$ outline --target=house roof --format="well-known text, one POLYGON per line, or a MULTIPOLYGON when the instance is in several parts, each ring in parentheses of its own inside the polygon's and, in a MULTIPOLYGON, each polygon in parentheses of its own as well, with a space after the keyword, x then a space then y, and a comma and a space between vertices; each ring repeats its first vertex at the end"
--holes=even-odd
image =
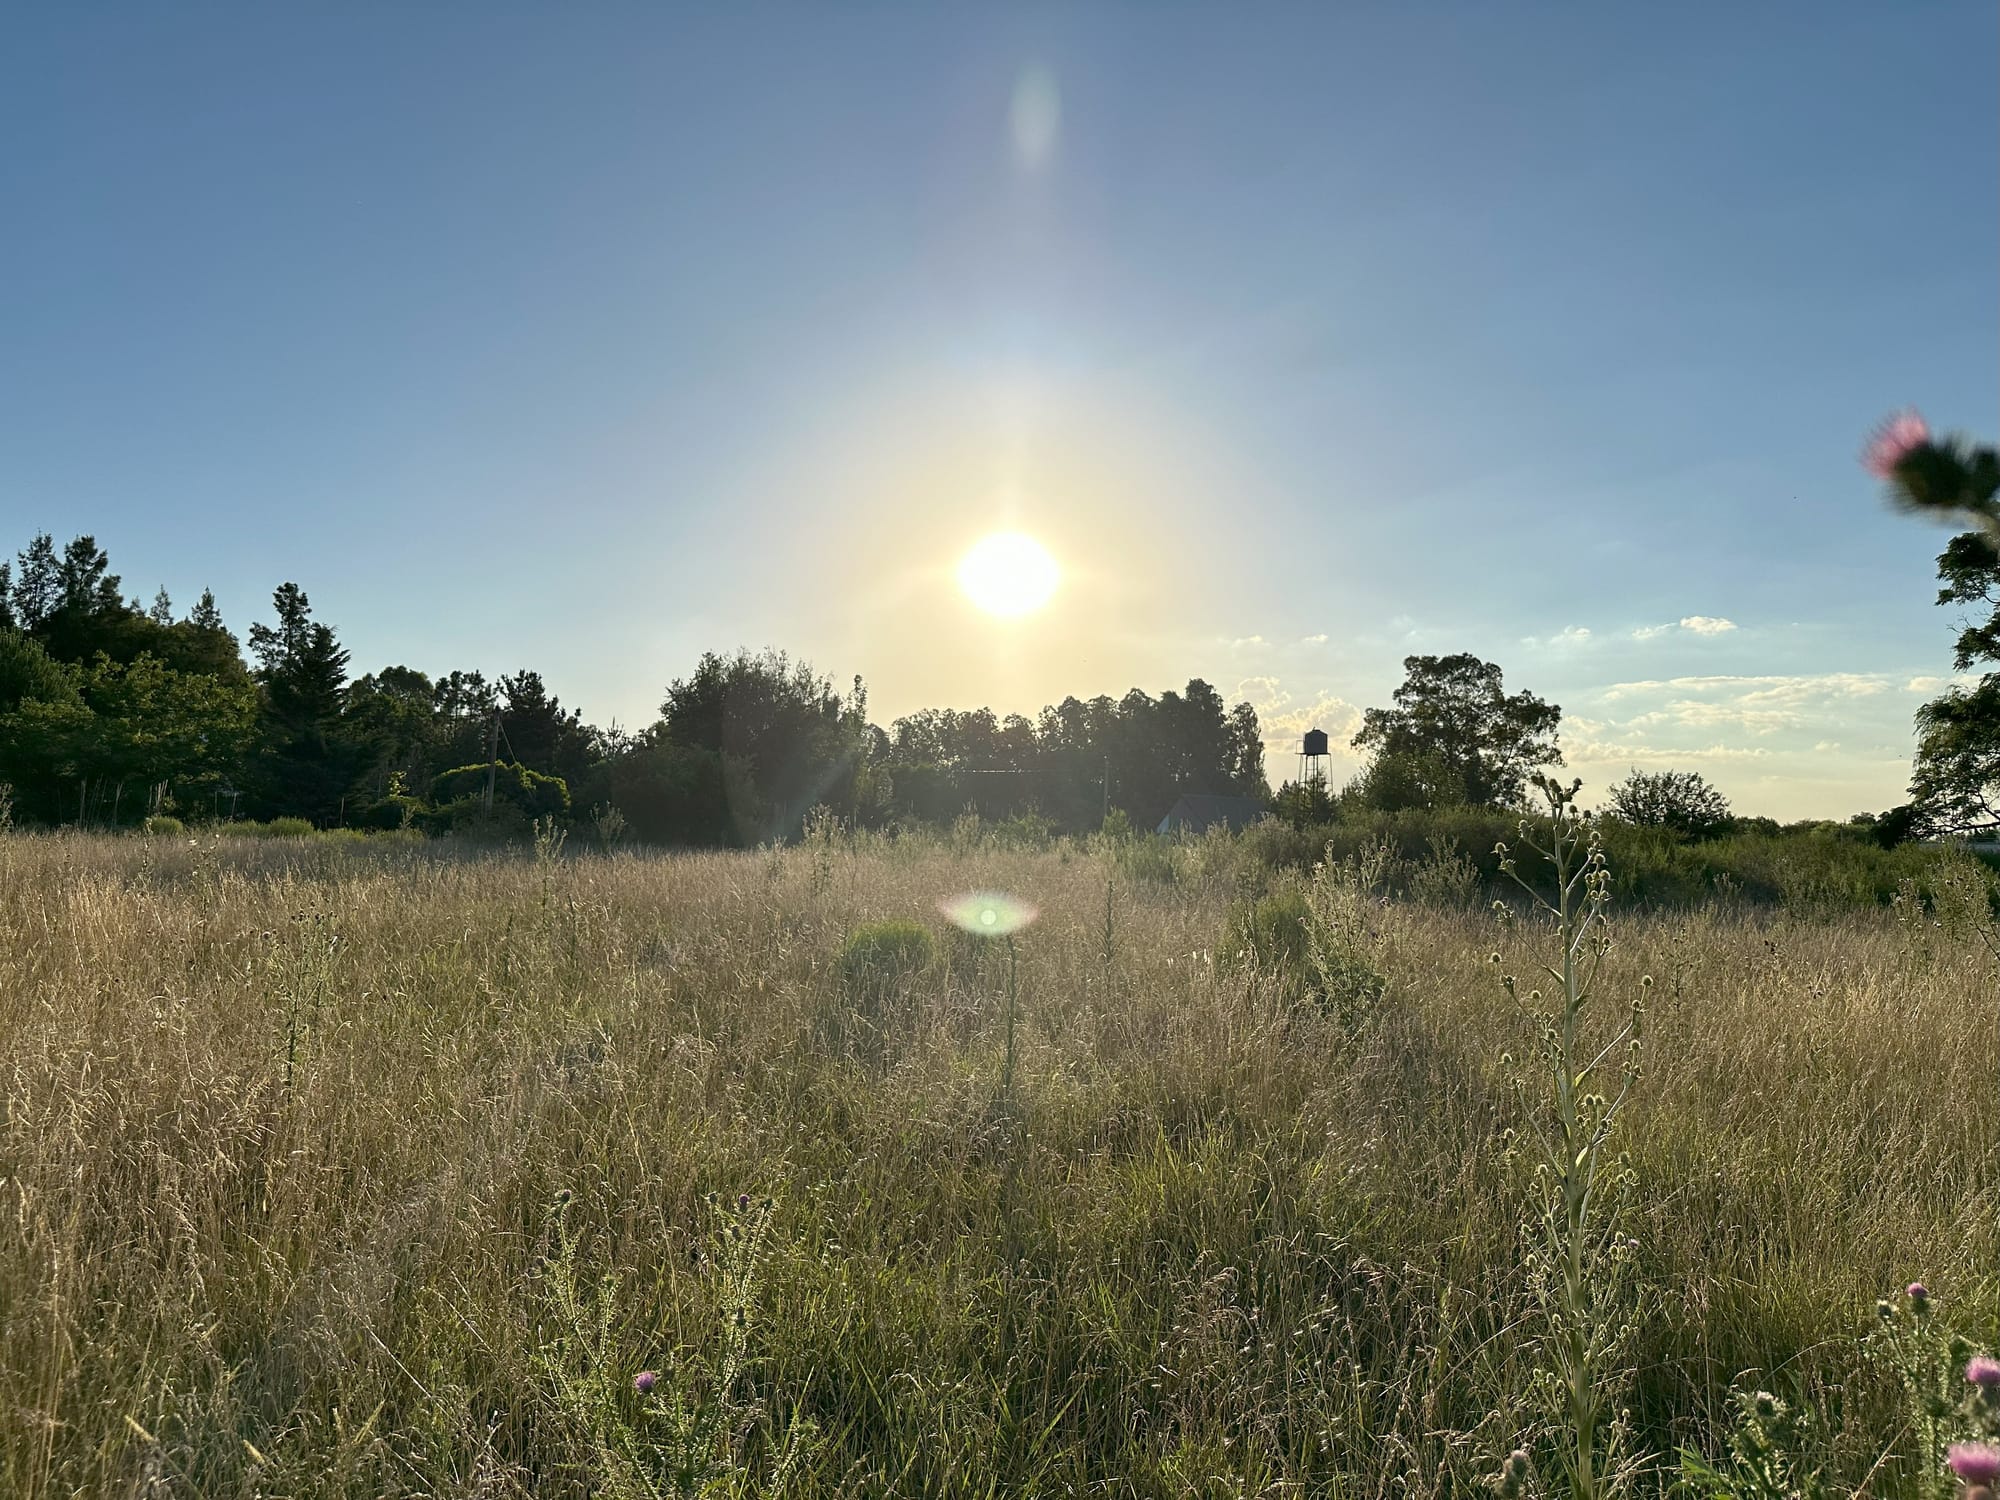
POLYGON ((1268 815, 1263 801, 1251 797, 1189 793, 1182 795, 1161 821, 1156 831, 1163 832, 1185 829, 1199 832, 1217 824, 1223 824, 1233 829, 1247 826, 1268 815))

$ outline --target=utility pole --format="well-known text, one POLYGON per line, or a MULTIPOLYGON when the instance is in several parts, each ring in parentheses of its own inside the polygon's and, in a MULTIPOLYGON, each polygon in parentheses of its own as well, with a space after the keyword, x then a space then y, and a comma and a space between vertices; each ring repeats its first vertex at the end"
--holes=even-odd
POLYGON ((500 725, 499 709, 495 707, 489 729, 488 764, 483 799, 483 810, 490 815, 493 806, 497 765, 497 747, 500 725))
POLYGON ((1110 810, 1109 795, 1109 781, 1110 759, 1108 752, 1104 755, 1103 766, 1103 819, 1108 820, 1110 810))

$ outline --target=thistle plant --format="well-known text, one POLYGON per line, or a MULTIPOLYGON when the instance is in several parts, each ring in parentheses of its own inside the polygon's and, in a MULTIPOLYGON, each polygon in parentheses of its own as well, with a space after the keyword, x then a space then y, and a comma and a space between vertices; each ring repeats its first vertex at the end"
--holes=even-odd
POLYGON ((787 1491, 815 1442, 813 1424, 797 1417, 780 1433, 771 1429, 765 1408, 740 1390, 749 1364, 752 1317, 774 1202, 742 1195, 726 1206, 707 1199, 721 1221, 720 1252, 715 1258, 718 1327, 710 1347, 682 1351, 662 1368, 631 1369, 618 1339, 619 1277, 609 1272, 588 1289, 579 1267, 581 1244, 568 1219, 572 1197, 564 1191, 549 1210, 552 1252, 542 1272, 547 1304, 556 1319, 555 1333, 539 1349, 539 1360, 560 1409, 589 1452, 599 1494, 610 1500, 698 1500, 702 1497, 780 1495, 787 1491), (762 1429, 774 1454, 762 1482, 753 1474, 748 1455, 751 1437, 762 1429))
POLYGON ((1906 1402, 1904 1426, 1914 1473, 1912 1494, 1934 1500, 1955 1496, 1993 1500, 1993 1484, 2000 1479, 2000 1360, 1975 1353, 1968 1340, 1947 1330, 1937 1313, 1933 1296, 1922 1282, 1913 1282, 1899 1298, 1885 1298, 1877 1304, 1879 1324, 1869 1341, 1871 1355, 1893 1369, 1902 1384, 1906 1402))
POLYGON ((1534 1164, 1528 1270, 1543 1322, 1541 1383, 1554 1430, 1549 1478, 1574 1500, 1601 1500, 1627 1492, 1634 1466, 1624 1455, 1625 1423, 1612 1401, 1626 1374, 1619 1361, 1632 1333, 1625 1292, 1637 1245, 1623 1233, 1621 1219, 1630 1171, 1610 1149, 1615 1125, 1638 1080, 1643 998, 1635 998, 1610 1037, 1599 1040, 1589 1025, 1599 973, 1612 945, 1607 917, 1610 878, 1597 829, 1575 803, 1578 787, 1539 776, 1534 784, 1548 805, 1546 845, 1537 841, 1526 818, 1519 825, 1520 844, 1540 856, 1554 874, 1552 899, 1522 879, 1507 844, 1499 845, 1500 870, 1526 892, 1558 943, 1558 959, 1542 968, 1555 989, 1550 1000, 1539 987, 1522 994, 1515 976, 1503 976, 1505 990, 1537 1020, 1542 1071, 1535 1087, 1524 1076, 1515 1082, 1524 1127, 1513 1138, 1514 1148, 1534 1164))
POLYGON ((1732 1397, 1739 1416, 1727 1440, 1727 1455, 1713 1463, 1687 1448, 1681 1452, 1681 1481, 1686 1493, 1718 1500, 1815 1500, 1831 1495, 1818 1468, 1809 1466, 1801 1456, 1813 1436, 1812 1414, 1764 1390, 1738 1390, 1732 1397))

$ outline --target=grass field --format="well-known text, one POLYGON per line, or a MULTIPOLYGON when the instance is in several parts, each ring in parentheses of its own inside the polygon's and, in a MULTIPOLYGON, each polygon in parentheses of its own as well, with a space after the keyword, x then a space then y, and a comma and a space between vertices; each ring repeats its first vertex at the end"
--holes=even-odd
MULTIPOLYGON (((1480 910, 1350 897, 1354 959, 1387 982, 1369 1008, 1336 1007, 1232 952, 1228 913, 1260 876, 1195 856, 1141 881, 1102 848, 1022 852, 822 842, 776 854, 453 857, 419 844, 11 836, 0 849, 0 1490, 10 1496, 570 1496, 650 1493, 632 1464, 725 1454, 714 1492, 865 1495, 1434 1496, 1473 1494, 1515 1444, 1542 1445, 1539 1324, 1522 1266, 1527 1176, 1504 1147, 1519 1110, 1504 1057, 1532 1054, 1536 1029, 1495 978, 1534 970, 1548 936, 1480 910), (936 903, 971 887, 1014 892, 1041 912, 1017 940, 1018 1016, 1011 1094, 1004 1094, 1008 948, 951 931, 936 903), (923 922, 934 949, 872 967, 842 947, 863 922, 923 922)), ((1721 1446, 1734 1384, 1765 1387, 1820 1417, 1808 1446, 1839 1494, 1915 1495, 1895 1375, 1862 1354, 1880 1295, 1921 1277, 1948 1325, 1991 1348, 2000 1298, 2000 1011, 1993 959, 1968 914, 1868 911, 1831 919, 1706 908, 1667 916, 1615 911, 1607 1017, 1651 974, 1645 1072, 1617 1129, 1634 1175, 1623 1226, 1637 1242, 1620 1404, 1642 1455, 1721 1446)))

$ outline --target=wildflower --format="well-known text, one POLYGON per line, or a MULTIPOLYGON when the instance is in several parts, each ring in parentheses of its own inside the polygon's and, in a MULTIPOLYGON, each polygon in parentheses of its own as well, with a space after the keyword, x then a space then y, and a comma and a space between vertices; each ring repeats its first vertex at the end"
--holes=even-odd
POLYGON ((1985 1390, 2000 1388, 2000 1359, 1980 1354, 1971 1359, 1965 1366, 1964 1377, 1968 1382, 1985 1390))
POLYGON ((1986 1485, 2000 1479, 2000 1446, 1984 1443, 1962 1443, 1951 1445, 1947 1457, 1948 1466, 1959 1479, 1970 1485, 1986 1485))
POLYGON ((743 1193, 738 1196, 737 1204, 739 1213, 748 1213, 751 1203, 751 1198, 747 1193, 743 1193))
POLYGON ((1926 1286, 1920 1282, 1912 1282, 1905 1290, 1914 1313, 1921 1315, 1928 1311, 1930 1295, 1926 1286))
POLYGON ((649 1369, 638 1372, 633 1379, 634 1388, 641 1395, 651 1394, 657 1385, 658 1379, 657 1372, 649 1369))
POLYGON ((1892 1321, 1896 1315, 1896 1309, 1893 1303, 1886 1299, 1878 1299, 1876 1307, 1879 1317, 1885 1321, 1892 1321))
POLYGON ((1779 1407, 1776 1398, 1769 1392, 1759 1390, 1754 1397, 1754 1409, 1758 1418, 1768 1421, 1776 1417, 1779 1407))
POLYGON ((1892 478, 1903 460, 1916 448, 1930 441, 1930 431, 1923 417, 1912 409, 1907 409, 1885 420, 1871 436, 1862 456, 1863 466, 1882 479, 1892 478))

